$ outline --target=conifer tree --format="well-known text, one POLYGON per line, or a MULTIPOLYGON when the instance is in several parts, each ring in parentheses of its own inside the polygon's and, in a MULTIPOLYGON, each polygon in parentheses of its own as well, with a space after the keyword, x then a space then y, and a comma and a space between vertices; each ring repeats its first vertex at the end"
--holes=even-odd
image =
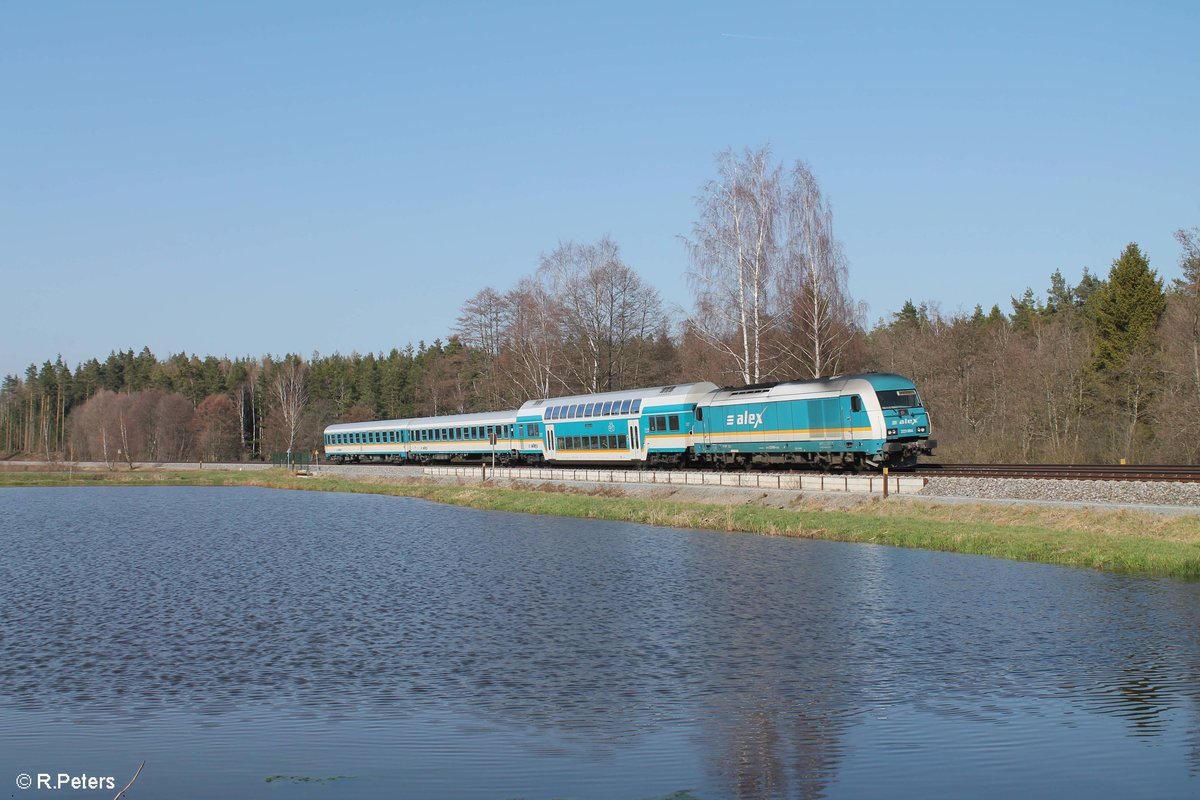
POLYGON ((1114 413, 1114 422, 1124 420, 1110 428, 1115 435, 1123 429, 1123 441, 1114 437, 1113 443, 1125 457, 1136 461, 1141 444, 1152 439, 1152 421, 1147 416, 1150 401, 1158 388, 1159 378, 1155 332, 1166 307, 1163 283, 1135 243, 1130 243, 1113 265, 1106 283, 1094 293, 1089 302, 1094 333, 1092 366, 1101 398, 1114 413))
POLYGON ((1136 243, 1130 243, 1113 265, 1107 282, 1095 294, 1091 301, 1096 336, 1093 367, 1098 373, 1114 373, 1124 369, 1129 358, 1152 342, 1155 330, 1166 306, 1162 281, 1152 269, 1136 243))

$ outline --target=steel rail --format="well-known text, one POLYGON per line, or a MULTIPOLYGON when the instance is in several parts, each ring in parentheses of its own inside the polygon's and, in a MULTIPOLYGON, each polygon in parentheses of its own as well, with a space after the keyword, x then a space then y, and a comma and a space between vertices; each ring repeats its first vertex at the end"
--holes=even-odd
POLYGON ((946 464, 931 463, 918 465, 911 474, 929 477, 987 477, 991 478, 1137 481, 1200 482, 1200 466, 1186 465, 1123 465, 1101 464, 946 464))

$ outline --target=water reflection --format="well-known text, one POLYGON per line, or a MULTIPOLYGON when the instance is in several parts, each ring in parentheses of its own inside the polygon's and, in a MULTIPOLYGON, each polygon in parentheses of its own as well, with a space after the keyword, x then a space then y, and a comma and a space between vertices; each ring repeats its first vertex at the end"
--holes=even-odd
MULTIPOLYGON (((314 720, 390 719, 394 736, 410 720, 447 708, 480 721, 462 736, 519 740, 539 764, 561 759, 598 772, 646 743, 699 763, 711 796, 816 798, 834 794, 848 762, 862 762, 864 730, 881 740, 879 758, 903 750, 912 769, 954 773, 944 754, 958 743, 937 738, 966 729, 995 744, 1054 739, 1081 714, 1121 720, 1131 739, 1157 738, 1180 742, 1194 776, 1200 751, 1200 587, 936 553, 491 514, 400 499, 228 489, 6 490, 0 497, 9 526, 0 531, 0 703, 33 713, 68 708, 74 718, 153 724, 155 717, 180 708, 220 726, 248 709, 263 708, 314 720)), ((1112 769, 1135 765, 1138 751, 1114 755, 1112 769)), ((402 735, 443 747, 424 727, 402 735)))

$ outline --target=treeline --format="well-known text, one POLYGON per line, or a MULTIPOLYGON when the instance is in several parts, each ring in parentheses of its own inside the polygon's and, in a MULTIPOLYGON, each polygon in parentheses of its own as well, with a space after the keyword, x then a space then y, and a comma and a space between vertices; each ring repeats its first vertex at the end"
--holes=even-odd
POLYGON ((71 368, 59 358, 5 379, 0 387, 0 448, 5 456, 26 454, 85 461, 262 459, 279 450, 318 450, 327 423, 511 409, 532 398, 703 380, 729 385, 874 370, 899 372, 916 379, 932 413, 940 457, 951 460, 1200 463, 1200 228, 1179 232, 1181 275, 1166 285, 1134 243, 1118 255, 1105 278, 1084 271, 1076 284, 1055 271, 1044 294, 1029 289, 987 310, 946 314, 933 302, 907 302, 901 311, 868 329, 847 289, 847 265, 832 227, 832 212, 807 164, 777 165, 762 148, 718 156, 718 177, 701 187, 692 234, 686 241, 693 302, 691 313, 669 313, 658 292, 625 263, 616 242, 560 243, 512 287, 486 287, 466 299, 449 338, 380 354, 228 359, 179 353, 160 360, 150 350, 118 352, 71 368))
MULTIPOLYGON (((670 329, 656 295, 639 285, 635 293, 651 307, 637 311, 637 325, 598 326, 591 335, 579 327, 598 317, 567 308, 538 317, 538 335, 520 328, 530 320, 521 307, 537 301, 540 277, 530 276, 509 292, 484 291, 469 299, 450 340, 381 354, 242 359, 174 355, 160 360, 148 349, 112 353, 103 361, 92 359, 71 370, 60 358, 5 379, 0 394, 3 452, 82 460, 230 460, 263 458, 275 450, 320 448, 322 428, 333 422, 446 414, 515 407, 531 397, 705 379, 737 383, 737 366, 681 323, 670 329), (302 385, 288 396, 285 377, 299 374, 302 385), (302 401, 296 414, 287 413, 298 392, 302 401)), ((906 303, 901 311, 867 331, 856 331, 845 371, 892 370, 915 378, 930 406, 943 457, 961 460, 1055 462, 1120 460, 1200 463, 1200 252, 1200 234, 1181 231, 1183 276, 1165 287, 1135 244, 1127 247, 1104 280, 1086 271, 1075 285, 1055 271, 1043 296, 1028 290, 1001 307, 947 315, 931 303, 906 303)))

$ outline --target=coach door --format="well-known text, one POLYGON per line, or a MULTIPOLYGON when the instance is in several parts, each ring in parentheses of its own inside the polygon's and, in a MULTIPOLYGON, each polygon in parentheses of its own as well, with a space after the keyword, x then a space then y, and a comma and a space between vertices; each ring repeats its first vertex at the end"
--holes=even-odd
POLYGON ((634 420, 629 422, 629 446, 630 450, 640 457, 644 454, 643 445, 640 435, 640 426, 639 421, 634 420))
POLYGON ((546 436, 545 440, 546 456, 547 459, 551 459, 555 457, 556 453, 556 440, 554 426, 548 424, 545 426, 546 436))

